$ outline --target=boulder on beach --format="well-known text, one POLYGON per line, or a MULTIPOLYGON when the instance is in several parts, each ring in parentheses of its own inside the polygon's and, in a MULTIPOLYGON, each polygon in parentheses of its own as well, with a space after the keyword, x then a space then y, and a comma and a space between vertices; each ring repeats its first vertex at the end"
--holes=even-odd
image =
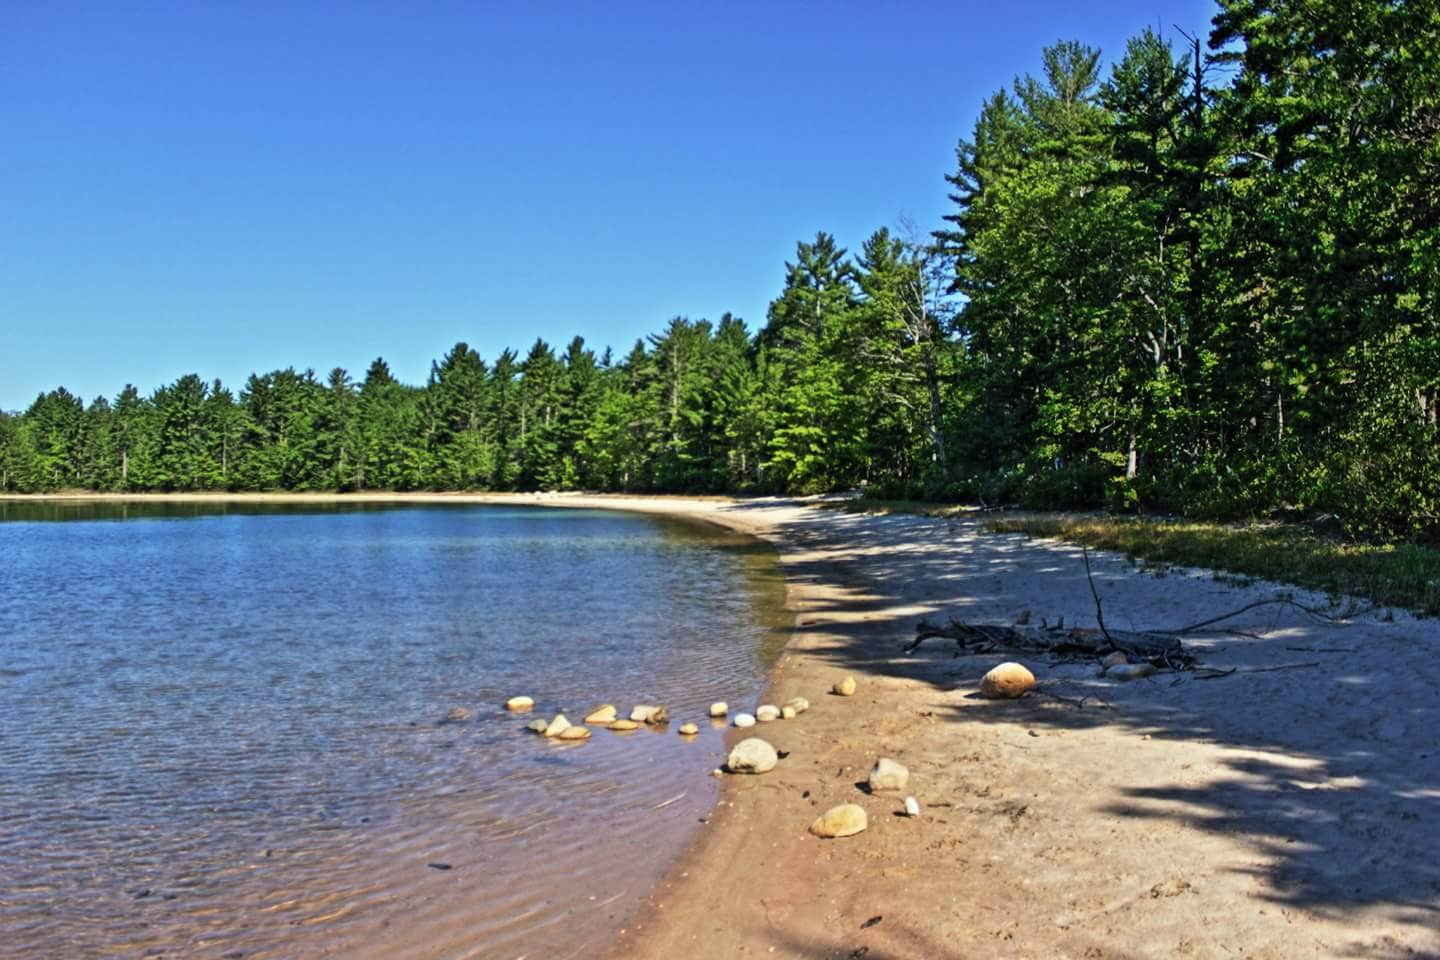
POLYGON ((920 814, 920 807, 916 798, 912 796, 906 796, 904 803, 904 811, 907 817, 918 817, 920 814))
POLYGON ((773 705, 766 704, 760 706, 756 709, 755 716, 758 722, 770 722, 779 719, 781 714, 779 708, 773 705))
POLYGON ((728 704, 718 701, 711 704, 709 708, 709 716, 713 718, 722 718, 728 715, 728 704))
POLYGON ((573 725, 567 727, 558 733, 556 739, 568 741, 590 739, 591 732, 587 727, 578 725, 573 725))
POLYGON ((980 683, 980 691, 984 696, 995 699, 1014 699, 1022 696, 1034 687, 1035 679, 1031 671, 1021 664, 1013 662, 1006 662, 997 666, 985 674, 980 683))
POLYGON ((811 824, 809 830, 814 836, 825 838, 835 838, 851 836, 863 831, 869 826, 866 811, 856 804, 844 804, 830 809, 811 824))
POLYGON ((1141 679, 1154 675, 1157 671, 1153 665, 1147 662, 1132 664, 1128 663, 1120 664, 1109 667, 1104 674, 1107 678, 1125 681, 1141 679))
POLYGON ((617 719, 608 724, 608 729, 615 731, 632 731, 638 729, 640 725, 638 722, 627 719, 617 719))
POLYGON ((796 697, 786 701, 785 705, 793 708, 797 714, 807 711, 810 707, 808 699, 801 697, 796 697))
POLYGON ((678 730, 678 733, 683 736, 696 736, 699 732, 699 728, 694 722, 688 722, 681 725, 678 730))
POLYGON ((505 704, 507 710, 513 712, 524 712, 533 709, 535 702, 532 697, 522 695, 509 698, 505 704))
POLYGON ((781 718, 787 720, 794 719, 798 714, 796 708, 788 704, 781 707, 780 714, 781 718))
POLYGON ((567 718, 562 713, 556 715, 546 727, 543 733, 547 737, 555 737, 565 730, 570 728, 571 725, 567 718))
POLYGON ((527 723, 527 730, 544 735, 549 725, 547 721, 541 718, 537 718, 527 723))
POLYGON ((617 719, 617 711, 615 706, 610 704, 604 704, 590 711, 584 718, 584 724, 606 725, 617 719))
POLYGON ((909 771, 905 766, 889 758, 879 758, 869 774, 868 783, 869 788, 872 792, 888 790, 903 790, 908 782, 909 771))
POLYGON ((755 717, 746 713, 739 713, 734 717, 733 722, 734 726, 738 728, 744 728, 753 727, 756 723, 755 717))
POLYGON ((447 713, 442 722, 449 723, 457 723, 467 721, 472 718, 472 711, 465 707, 458 706, 450 709, 447 713))
POLYGON ((857 686, 855 679, 851 676, 847 676, 832 687, 832 692, 837 695, 847 697, 852 696, 856 692, 857 686))
POLYGON ((741 741, 732 749, 727 759, 727 769, 732 773, 758 774, 767 772, 774 768, 778 761, 777 749, 763 739, 752 737, 741 741))

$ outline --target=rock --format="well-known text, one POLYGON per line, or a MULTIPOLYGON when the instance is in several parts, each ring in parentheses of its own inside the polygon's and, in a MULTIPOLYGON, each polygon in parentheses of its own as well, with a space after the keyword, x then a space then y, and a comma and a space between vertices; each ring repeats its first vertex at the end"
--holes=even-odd
POLYGON ((609 704, 605 704, 594 709, 584 717, 584 723, 588 724, 607 725, 617 719, 617 711, 614 705, 609 704))
POLYGON ((666 724, 669 720, 668 710, 664 706, 646 705, 637 705, 630 714, 630 719, 636 721, 654 725, 666 724))
POLYGON ((984 696, 997 699, 1012 699, 1020 697, 1033 688, 1035 681, 1033 674, 1023 665, 1013 662, 1006 662, 997 666, 985 674, 981 681, 980 690, 984 696))
POLYGON ((442 722, 451 723, 456 723, 470 720, 472 716, 472 711, 468 708, 457 706, 448 711, 442 722))
POLYGON ((784 704, 793 708, 797 713, 802 713, 810 709, 810 703, 805 697, 795 697, 788 701, 784 704))
POLYGON ((546 727, 542 734, 547 737, 555 737, 565 730, 572 726, 563 713, 555 716, 546 727))
POLYGON ((1104 668, 1108 668, 1121 665, 1128 663, 1128 659, 1124 653, 1117 650, 1111 653, 1102 659, 1101 664, 1104 668))
POLYGON ((560 740, 585 740, 590 738, 591 732, 588 727, 577 725, 569 726, 559 732, 556 738, 560 740))
POLYGON ((920 807, 916 798, 912 796, 905 797, 904 806, 905 814, 909 817, 918 817, 920 814, 920 807))
POLYGON ((856 691, 857 685, 855 679, 851 676, 847 676, 835 684, 831 689, 836 695, 848 697, 853 695, 856 691))
POLYGON ((796 708, 788 704, 781 707, 780 714, 781 718, 787 720, 794 719, 798 714, 796 708))
POLYGON ((1136 680, 1152 676, 1157 672, 1155 667, 1147 662, 1132 664, 1127 663, 1109 667, 1104 675, 1109 678, 1124 681, 1136 680))
POLYGON ((770 722, 779 719, 781 714, 779 708, 773 705, 766 704, 760 706, 756 709, 755 716, 758 722, 770 722))
POLYGON ((727 716, 728 712, 728 705, 724 702, 717 702, 711 704, 709 710, 709 716, 713 718, 719 718, 727 716))
POLYGON ((678 733, 683 736, 694 736, 698 734, 699 730, 698 726, 690 722, 682 724, 679 728, 678 733))
POLYGON ((855 835, 865 830, 869 824, 864 808, 854 804, 846 804, 834 807, 818 818, 810 825, 809 831, 818 837, 827 838, 837 838, 855 835))
POLYGON ((516 696, 508 699, 505 704, 507 710, 513 712, 525 712, 530 710, 535 706, 535 701, 530 696, 516 696))
POLYGON ((753 727, 756 723, 756 719, 752 715, 744 713, 739 713, 734 717, 733 722, 734 726, 738 728, 744 728, 753 727))
POLYGON ((640 725, 638 722, 627 719, 617 719, 608 724, 608 729, 615 731, 632 731, 638 729, 640 725))
POLYGON ((755 774, 764 773, 774 768, 778 761, 778 753, 772 745, 761 739, 752 737, 741 741, 732 749, 727 759, 727 769, 732 773, 744 773, 755 774))
POLYGON ((889 758, 879 758, 870 772, 868 780, 869 789, 873 792, 887 790, 903 790, 908 783, 909 771, 905 766, 889 758))
POLYGON ((548 722, 541 718, 536 718, 527 725, 527 729, 543 735, 549 726, 548 722))

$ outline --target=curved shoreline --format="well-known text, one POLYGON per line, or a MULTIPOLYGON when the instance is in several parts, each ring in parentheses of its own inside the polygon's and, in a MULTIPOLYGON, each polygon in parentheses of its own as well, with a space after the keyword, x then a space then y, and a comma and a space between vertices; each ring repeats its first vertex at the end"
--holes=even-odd
MULTIPOLYGON (((932 640, 913 658, 899 653, 921 615, 1006 624, 1023 615, 1092 626, 1095 609, 1077 547, 982 533, 977 522, 902 516, 859 516, 809 508, 798 501, 560 495, 69 496, 60 499, 172 499, 294 502, 487 503, 636 510, 715 522, 775 544, 797 625, 769 678, 768 700, 806 696, 813 708, 799 719, 766 724, 762 734, 789 756, 765 776, 726 778, 717 807, 607 956, 707 960, 747 955, 801 958, 1254 956, 1440 956, 1440 756, 1432 737, 1440 721, 1440 621, 1370 612, 1336 625, 1277 606, 1253 610, 1187 642, 1207 665, 1238 673, 1207 683, 1187 674, 1130 684, 1098 679, 1092 663, 1030 661, 1049 696, 997 703, 976 698, 977 680, 1004 652, 953 657, 950 644, 932 640), (878 755, 905 762, 924 813, 915 820, 897 816, 900 796, 867 796, 858 785, 878 755), (866 806, 870 829, 844 841, 818 841, 804 830, 818 812, 841 802, 866 806), (854 698, 829 697, 829 684, 849 672, 861 685, 854 698)), ((1198 570, 1149 575, 1113 555, 1090 555, 1111 627, 1157 629, 1196 621, 1284 591, 1307 605, 1325 606, 1328 598, 1262 582, 1235 585, 1198 570)))

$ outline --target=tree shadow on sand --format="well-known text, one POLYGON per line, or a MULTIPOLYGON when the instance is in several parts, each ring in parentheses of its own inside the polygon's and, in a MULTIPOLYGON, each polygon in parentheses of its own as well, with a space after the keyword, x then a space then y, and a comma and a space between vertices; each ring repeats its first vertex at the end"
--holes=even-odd
MULTIPOLYGON (((1097 814, 1124 819, 1168 822, 1242 841, 1253 851, 1255 888, 1264 901, 1338 916, 1355 907, 1374 908, 1396 923, 1440 927, 1440 623, 1401 617, 1391 624, 1371 614, 1346 624, 1326 623, 1295 610, 1264 606, 1185 639, 1204 664, 1242 672, 1206 681, 1192 673, 1166 674, 1129 684, 1099 679, 1093 664, 1027 658, 1045 689, 1085 705, 1034 695, 1012 702, 947 700, 936 707, 954 721, 999 721, 1052 731, 1116 728, 1156 740, 1186 740, 1222 748, 1218 765, 1196 781, 1132 787, 1097 814), (1294 668, 1261 674, 1244 671, 1279 665, 1294 668)), ((913 657, 901 654, 921 616, 1007 624, 1023 613, 1093 627, 1095 607, 1078 546, 983 533, 978 523, 903 516, 855 516, 816 510, 780 524, 779 535, 789 545, 783 565, 790 581, 824 587, 828 599, 797 612, 797 634, 819 639, 817 655, 865 676, 903 678, 946 691, 973 686, 1004 654, 958 656, 948 641, 928 640, 913 657)), ((1093 576, 1111 629, 1170 629, 1277 594, 1275 584, 1240 585, 1195 572, 1144 573, 1120 556, 1092 554, 1093 576)))

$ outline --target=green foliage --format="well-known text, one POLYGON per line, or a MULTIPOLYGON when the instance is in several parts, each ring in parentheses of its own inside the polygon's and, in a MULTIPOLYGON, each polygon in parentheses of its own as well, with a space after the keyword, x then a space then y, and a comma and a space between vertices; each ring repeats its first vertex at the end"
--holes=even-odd
POLYGON ((618 361, 575 338, 560 352, 538 339, 524 355, 506 349, 489 364, 462 341, 434 363, 424 386, 401 385, 378 359, 358 385, 340 368, 323 380, 293 368, 250 377, 239 396, 190 374, 144 398, 132 387, 86 406, 62 389, 41 395, 23 414, 0 417, 0 489, 593 489, 810 493, 857 487, 899 496, 1183 513, 1195 517, 1331 516, 1350 535, 1374 538, 1434 536, 1440 526, 1440 6, 1383 0, 1221 0, 1207 52, 1142 30, 1109 65, 1096 50, 1067 41, 1041 51, 1036 74, 1019 77, 985 101, 970 136, 958 143, 945 227, 925 239, 911 224, 874 231, 853 256, 827 232, 799 244, 758 334, 727 313, 716 323, 676 316, 618 361))

